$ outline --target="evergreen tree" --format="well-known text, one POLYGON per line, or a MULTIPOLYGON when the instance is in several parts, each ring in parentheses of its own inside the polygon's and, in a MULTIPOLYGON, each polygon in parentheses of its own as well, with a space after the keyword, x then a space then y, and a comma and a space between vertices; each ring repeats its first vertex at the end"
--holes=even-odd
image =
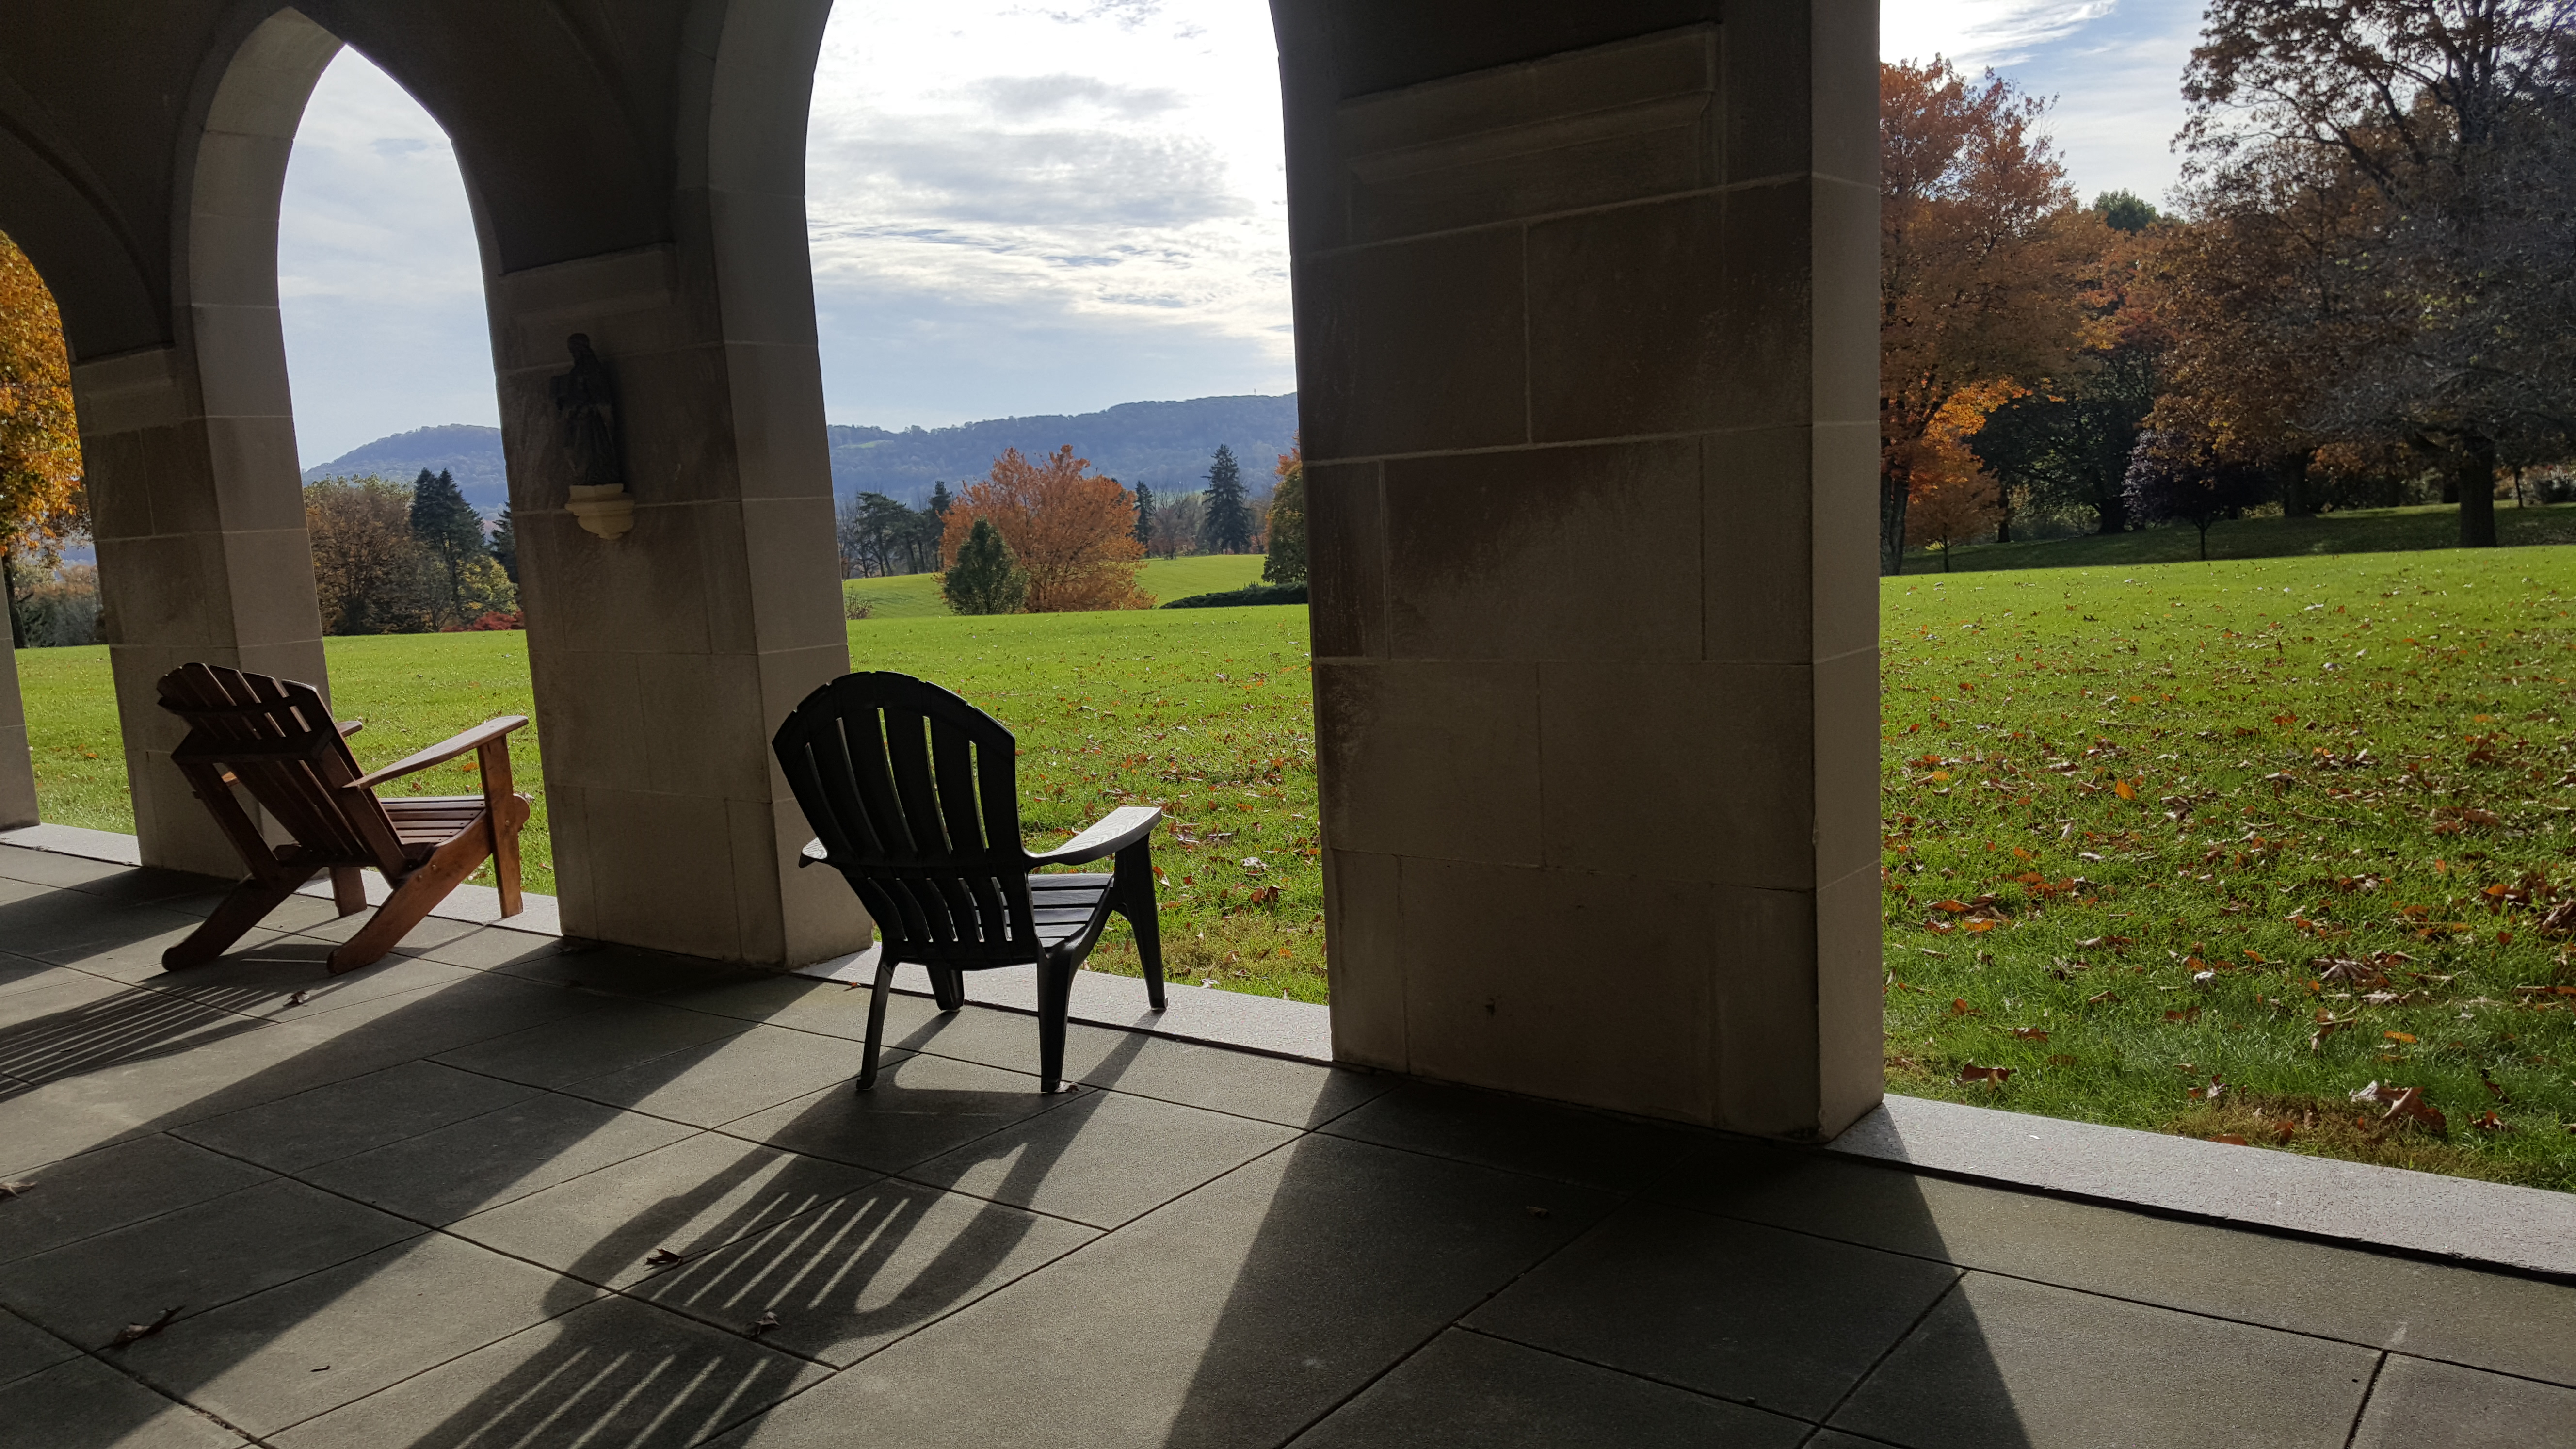
POLYGON ((1139 545, 1150 551, 1153 540, 1154 500, 1149 486, 1140 483, 1134 491, 1136 515, 1134 536, 1139 545))
POLYGON ((424 468, 414 482, 409 517, 412 536, 435 561, 446 584, 440 610, 450 619, 462 624, 466 562, 487 552, 480 516, 463 497, 449 472, 443 470, 434 475, 424 468))
POLYGON ((964 615, 987 615, 1019 612, 1026 599, 1027 578, 989 518, 977 518, 966 540, 959 546, 956 561, 941 578, 941 592, 954 613, 964 615))
POLYGON ((519 581, 517 567, 514 526, 512 512, 509 506, 505 504, 488 539, 489 550, 514 585, 519 581))
POLYGON ((943 481, 935 481, 932 493, 925 506, 927 514, 931 517, 944 521, 954 498, 943 481))
POLYGON ((1263 572, 1264 581, 1279 585, 1305 584, 1308 577, 1306 511, 1306 492, 1300 450, 1280 457, 1276 483, 1269 506, 1267 556, 1263 572))
POLYGON ((1239 553, 1248 546, 1252 528, 1238 465, 1228 446, 1221 443, 1214 455, 1213 464, 1208 475, 1202 542, 1210 552, 1239 553))

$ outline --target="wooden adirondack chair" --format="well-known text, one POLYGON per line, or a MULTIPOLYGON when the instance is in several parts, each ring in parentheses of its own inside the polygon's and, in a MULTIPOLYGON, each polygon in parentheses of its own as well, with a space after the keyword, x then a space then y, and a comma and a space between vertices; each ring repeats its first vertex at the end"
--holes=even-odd
POLYGON ((506 736, 527 723, 525 716, 501 716, 373 773, 361 774, 344 739, 359 723, 335 724, 314 686, 193 662, 158 680, 160 703, 191 726, 172 758, 251 872, 198 930, 163 954, 164 968, 175 970, 214 959, 311 878, 328 870, 343 917, 367 908, 360 870, 373 865, 394 889, 371 920, 327 959, 333 975, 375 963, 487 858, 495 860, 503 917, 522 910, 518 833, 530 814, 529 800, 513 792, 506 736), (372 787, 469 753, 478 754, 480 795, 376 797, 372 787), (244 789, 293 843, 271 846, 233 791, 244 789))
POLYGON ((943 688, 901 674, 848 674, 810 693, 775 733, 773 748, 816 837, 798 863, 839 869, 875 921, 882 944, 857 1090, 874 1085, 890 980, 899 961, 927 966, 941 1011, 963 1007, 963 971, 1029 963, 1038 965, 1041 1090, 1060 1089, 1071 984, 1114 910, 1134 927, 1152 1009, 1165 1008, 1149 836, 1163 813, 1156 807, 1121 807, 1053 851, 1031 855, 1022 844, 1016 800, 1014 738, 1005 726, 943 688), (1041 866, 1089 863, 1114 858, 1111 873, 1034 873, 1041 866))

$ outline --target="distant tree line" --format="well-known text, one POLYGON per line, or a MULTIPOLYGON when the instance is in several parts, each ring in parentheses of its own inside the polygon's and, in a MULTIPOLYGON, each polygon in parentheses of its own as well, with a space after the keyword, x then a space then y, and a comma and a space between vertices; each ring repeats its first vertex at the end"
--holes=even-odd
POLYGON ((346 635, 518 628, 521 623, 515 575, 515 538, 505 510, 501 524, 487 537, 483 522, 447 473, 424 471, 409 485, 374 476, 321 479, 305 486, 304 499, 320 611, 325 634, 346 635))

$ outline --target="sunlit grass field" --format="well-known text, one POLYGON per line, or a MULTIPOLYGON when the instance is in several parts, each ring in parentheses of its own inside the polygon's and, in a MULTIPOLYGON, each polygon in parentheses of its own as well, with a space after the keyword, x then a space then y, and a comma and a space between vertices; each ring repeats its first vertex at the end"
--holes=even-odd
MULTIPOLYGON (((1191 556, 1167 560, 1149 560, 1139 572, 1139 586, 1160 604, 1195 595, 1239 589, 1259 581, 1265 560, 1260 554, 1191 556)), ((867 606, 871 620, 937 617, 950 617, 933 574, 844 580, 845 598, 867 606)))
MULTIPOLYGON (((2569 1189, 2576 1177, 2576 740, 2565 721, 2576 652, 2576 549, 2520 548, 1907 577, 1882 581, 1887 1079, 1904 1092, 2569 1189)), ((1163 805, 1164 934, 1175 977, 1306 1001, 1325 997, 1306 609, 1288 607, 984 618, 873 618, 850 625, 853 666, 910 672, 950 686, 1006 722, 1020 738, 1024 824, 1041 848, 1122 802, 1163 805)), ((362 763, 379 764, 492 714, 530 709, 520 635, 492 634, 330 640, 336 704, 371 721, 356 743, 362 763)), ((130 830, 102 649, 21 653, 46 818, 130 830)), ((532 887, 552 884, 542 827, 530 833, 532 887)), ((1132 972, 1133 948, 1116 933, 1094 964, 1132 972)), ((522 788, 538 793, 532 730, 515 752, 522 788)))
POLYGON ((1892 579, 1883 586, 1883 806, 1889 1083, 1904 1092, 2505 1179, 2576 1188, 2576 980, 2569 930, 2576 915, 2576 739, 2565 720, 2576 666, 2576 549, 2517 549, 1892 579), (2375 1085, 2437 1111, 2441 1121, 2357 1093, 2375 1085))
MULTIPOLYGON (((2217 522, 2207 534, 2210 561, 2449 549, 2459 540, 2458 506, 2439 504, 2342 511, 2304 518, 2261 517, 2217 522)), ((1948 561, 1951 571, 2131 566, 2198 561, 2200 542, 2195 528, 2177 525, 2114 534, 1959 547, 1948 561)), ((2495 512, 2499 544, 2513 547, 2576 543, 2576 504, 2523 507, 2499 502, 2495 512)), ((1906 574, 1937 574, 1944 571, 1938 550, 1916 550, 1908 554, 1906 574)))

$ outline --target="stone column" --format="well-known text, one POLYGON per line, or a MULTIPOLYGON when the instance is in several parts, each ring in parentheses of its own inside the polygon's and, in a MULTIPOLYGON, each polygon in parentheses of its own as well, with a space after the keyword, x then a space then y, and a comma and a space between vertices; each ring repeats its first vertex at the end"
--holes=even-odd
POLYGON ((189 204, 173 247, 178 294, 170 344, 78 362, 72 376, 99 563, 103 610, 142 858, 149 865, 232 876, 241 864, 167 757, 185 731, 157 705, 156 679, 182 662, 210 662, 327 685, 277 305, 276 227, 285 166, 304 101, 339 42, 290 9, 262 24, 244 43, 216 89, 183 189, 189 204))
POLYGON ((703 88, 691 90, 690 131, 707 139, 685 153, 677 200, 679 241, 494 275, 487 286, 562 917, 567 933, 753 964, 802 964, 865 945, 868 925, 844 883, 828 872, 794 870, 796 854, 811 836, 767 747, 772 730, 810 689, 848 670, 803 204, 803 114, 824 7, 725 7, 705 43, 703 88), (548 379, 569 367, 566 338, 585 332, 616 377, 633 531, 615 539, 588 533, 566 509, 572 461, 558 441, 548 379))
POLYGON ((8 631, 0 630, 0 829, 12 829, 38 823, 39 814, 28 732, 14 656, 14 647, 8 631))
POLYGON ((1301 389, 1314 569, 1313 616, 1337 1056, 1354 1063, 1791 1139, 1831 1135, 1877 1102, 1882 1082, 1876 848, 1876 6, 1864 0, 1748 4, 1498 5, 1475 26, 1432 24, 1433 5, 1280 0, 1301 389))

